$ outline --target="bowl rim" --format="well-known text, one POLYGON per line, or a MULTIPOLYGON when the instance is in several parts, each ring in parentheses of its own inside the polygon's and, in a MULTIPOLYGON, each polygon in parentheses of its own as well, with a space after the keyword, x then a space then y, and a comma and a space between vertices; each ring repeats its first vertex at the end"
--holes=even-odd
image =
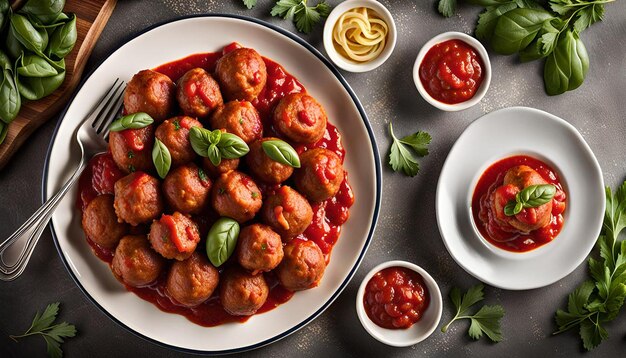
MULTIPOLYGON (((356 297, 356 309, 359 320, 364 329, 375 339, 385 344, 396 347, 405 347, 414 345, 428 338, 435 331, 439 324, 441 319, 443 308, 443 301, 440 288, 432 276, 423 268, 411 262, 400 260, 394 260, 381 263, 370 270, 363 279, 359 287, 356 297), (370 320, 365 311, 363 300, 366 286, 373 276, 380 271, 390 267, 400 267, 407 268, 417 273, 422 277, 430 295, 430 302, 427 311, 432 309, 435 310, 435 319, 433 324, 423 334, 419 334, 415 337, 401 342, 391 340, 384 335, 389 331, 396 331, 380 327, 370 320)), ((413 325, 416 326, 420 325, 420 320, 413 325)))
POLYGON ((450 112, 463 110, 471 107, 480 102, 487 92, 491 82, 492 72, 490 59, 487 51, 480 41, 469 35, 461 32, 453 31, 448 31, 435 36, 425 43, 421 48, 416 58, 413 68, 413 79, 416 87, 422 98, 435 107, 441 110, 450 112), (422 84, 419 74, 419 68, 427 52, 435 45, 448 40, 460 40, 465 42, 475 49, 478 53, 483 61, 484 67, 484 76, 483 81, 473 97, 468 100, 454 104, 447 104, 434 99, 426 90, 422 84))
POLYGON ((392 15, 388 9, 382 4, 375 0, 347 0, 335 6, 325 21, 323 32, 323 45, 329 59, 338 67, 346 71, 357 73, 367 72, 375 69, 382 65, 390 56, 395 49, 397 37, 397 29, 392 15), (383 50, 378 56, 369 62, 359 63, 348 60, 338 53, 333 44, 332 32, 339 17, 347 11, 358 7, 366 7, 371 9, 378 13, 388 25, 388 40, 383 50))

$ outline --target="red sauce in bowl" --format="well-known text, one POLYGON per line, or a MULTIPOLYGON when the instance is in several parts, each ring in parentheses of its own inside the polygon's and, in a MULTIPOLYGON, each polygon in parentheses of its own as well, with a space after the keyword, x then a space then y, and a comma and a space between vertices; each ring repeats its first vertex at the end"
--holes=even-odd
POLYGON ((429 50, 420 64, 419 73, 421 82, 427 93, 436 100, 448 104, 454 104, 466 101, 473 97, 483 81, 484 62, 473 47, 461 40, 449 40, 437 44, 429 50))
POLYGON ((491 165, 481 176, 474 190, 471 209, 474 222, 483 238, 493 245, 504 250, 514 252, 527 252, 547 244, 556 238, 562 229, 564 222, 564 213, 566 206, 566 195, 557 173, 552 167, 540 160, 529 156, 519 155, 503 159, 491 165), (550 222, 545 227, 525 233, 510 232, 501 227, 490 214, 491 202, 488 198, 503 184, 504 176, 508 170, 519 165, 525 165, 533 169, 547 182, 555 186, 557 190, 553 200, 550 222))
POLYGON ((429 293, 422 277, 414 271, 403 267, 388 267, 375 274, 366 285, 363 301, 365 310, 369 318, 380 327, 391 329, 405 329, 411 327, 414 323, 418 322, 429 305, 429 293))

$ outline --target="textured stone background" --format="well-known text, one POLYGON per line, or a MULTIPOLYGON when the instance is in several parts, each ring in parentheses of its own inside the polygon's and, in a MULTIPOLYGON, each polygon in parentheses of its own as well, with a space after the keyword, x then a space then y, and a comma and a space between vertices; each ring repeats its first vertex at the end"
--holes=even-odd
MULTIPOLYGON (((274 344, 245 354, 249 356, 417 356, 549 356, 569 357, 585 354, 575 332, 552 336, 554 311, 565 306, 567 294, 586 278, 587 265, 583 264, 567 277, 545 288, 516 292, 486 287, 487 304, 502 304, 507 312, 501 326, 506 341, 498 344, 468 339, 466 322, 454 325, 445 335, 437 330, 427 341, 405 349, 387 347, 371 338, 360 325, 353 307, 359 282, 370 269, 383 261, 398 259, 414 262, 428 270, 438 282, 446 296, 452 286, 468 287, 478 282, 456 265, 445 249, 438 232, 434 208, 436 184, 443 163, 452 145, 468 124, 484 114, 500 108, 519 105, 542 109, 568 120, 580 131, 595 153, 604 172, 605 183, 613 187, 626 178, 626 122, 623 118, 626 111, 626 4, 622 0, 608 5, 605 21, 585 31, 582 36, 590 55, 591 66, 584 85, 577 90, 557 97, 548 97, 543 90, 541 62, 521 64, 513 57, 491 56, 493 75, 490 91, 479 105, 459 113, 441 112, 423 101, 414 87, 410 73, 419 48, 432 36, 450 30, 472 33, 479 8, 461 5, 458 16, 444 20, 435 10, 434 0, 384 0, 394 17, 399 31, 396 50, 386 63, 374 71, 362 74, 344 73, 368 112, 382 156, 386 159, 390 142, 386 130, 388 121, 393 120, 397 134, 425 130, 432 134, 431 154, 420 161, 422 171, 416 178, 407 178, 384 167, 384 191, 381 214, 372 244, 353 280, 332 306, 316 320, 296 333, 274 344)), ((112 322, 84 297, 63 266, 54 247, 50 233, 46 230, 24 275, 13 283, 0 283, 0 356, 42 356, 45 351, 43 340, 35 337, 15 344, 6 335, 20 333, 29 325, 34 313, 54 301, 62 302, 61 319, 74 323, 80 334, 62 346, 67 356, 178 356, 175 352, 144 341, 112 322)), ((246 10, 239 0, 221 1, 129 0, 119 2, 92 55, 87 72, 119 46, 146 27, 159 22, 190 14, 221 12, 253 16, 295 32, 292 23, 270 17, 271 1, 261 0, 254 10, 246 10)), ((0 175, 0 238, 6 238, 41 205, 42 168, 57 117, 38 130, 0 175)), ((622 356, 626 350, 626 312, 607 327, 611 338, 587 356, 622 356)), ((322 27, 317 27, 310 36, 298 34, 323 52, 321 41, 322 27)), ((446 298, 442 322, 449 320, 453 314, 446 298)))

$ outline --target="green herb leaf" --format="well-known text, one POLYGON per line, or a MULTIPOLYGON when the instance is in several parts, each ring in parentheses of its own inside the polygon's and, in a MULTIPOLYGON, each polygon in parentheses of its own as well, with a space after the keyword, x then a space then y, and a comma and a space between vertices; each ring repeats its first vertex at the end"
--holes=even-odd
POLYGON ((53 56, 59 59, 66 57, 72 50, 77 40, 76 16, 75 14, 71 14, 70 20, 65 23, 61 26, 56 28, 50 37, 48 48, 48 52, 49 56, 53 56))
POLYGON ((257 0, 243 0, 243 4, 249 9, 252 9, 255 5, 256 7, 257 0))
POLYGON ((419 157, 423 157, 429 154, 428 147, 432 139, 429 133, 420 131, 419 131, 411 135, 406 136, 399 140, 400 143, 405 144, 411 147, 416 153, 419 157))
MULTIPOLYGON (((18 90, 12 70, 7 68, 0 70, 2 77, 0 85, 0 120, 6 124, 2 129, 8 129, 8 124, 12 122, 17 116, 21 107, 21 97, 18 90)), ((3 141, 6 135, 6 131, 0 130, 0 143, 3 141)))
POLYGON ((158 174, 161 179, 165 179, 170 169, 172 160, 170 152, 166 145, 157 138, 155 140, 152 152, 152 156, 153 162, 158 174))
POLYGON ((53 22, 58 19, 65 5, 65 0, 28 0, 21 9, 21 12, 35 16, 38 19, 44 24, 49 24, 53 22))
POLYGON ((510 216, 517 215, 525 208, 535 208, 550 202, 556 193, 556 186, 549 184, 543 184, 541 185, 532 185, 525 188, 517 194, 515 200, 512 200, 507 203, 504 209, 505 215, 510 216))
POLYGON ((154 121, 151 116, 146 113, 142 112, 137 112, 139 113, 130 114, 122 117, 112 122, 109 128, 110 131, 122 131, 128 129, 138 129, 146 127, 152 124, 154 121))
POLYGON ((554 18, 548 11, 544 10, 518 8, 507 12, 500 16, 495 27, 492 39, 492 46, 495 51, 501 54, 510 55, 525 49, 535 38, 545 22, 554 18))
POLYGON ((438 9, 439 13, 445 17, 450 17, 456 14, 457 0, 439 0, 438 7, 438 9))
POLYGON ((229 133, 222 133, 217 146, 222 158, 227 159, 234 159, 242 157, 249 152, 249 148, 247 144, 241 138, 236 135, 229 133))
POLYGON ((576 33, 568 29, 565 33, 560 36, 556 47, 552 53, 548 56, 544 68, 544 80, 546 92, 550 95, 556 95, 578 88, 583 82, 589 68, 589 58, 585 46, 576 33))
POLYGON ((22 58, 21 66, 17 68, 17 73, 22 76, 31 77, 47 77, 57 75, 58 73, 57 69, 51 65, 48 61, 41 57, 36 55, 27 55, 22 58))
POLYGON ((577 13, 577 19, 574 23, 574 29, 579 33, 581 32, 596 22, 603 20, 604 14, 604 4, 592 4, 592 5, 584 7, 577 13))
POLYGON ((0 143, 1 145, 4 141, 8 132, 8 129, 9 125, 1 121, 0 122, 0 143))
POLYGON ((47 96, 59 88, 65 79, 66 71, 64 70, 57 75, 48 77, 28 77, 17 75, 16 77, 16 84, 21 95, 28 100, 37 100, 47 96))
POLYGON ((39 30, 35 28, 28 18, 22 15, 13 13, 11 16, 10 21, 10 35, 16 38, 22 46, 31 51, 42 56, 43 56, 43 52, 48 43, 48 36, 45 29, 39 30))
POLYGON ((201 181, 207 181, 208 179, 208 177, 202 168, 198 168, 198 176, 201 181))
POLYGON ((217 267, 221 266, 234 252, 237 242, 240 229, 238 222, 230 218, 222 217, 215 222, 209 231, 206 244, 206 252, 209 259, 214 266, 217 267))
POLYGON ((300 168, 300 160, 297 152, 292 146, 285 142, 276 138, 271 140, 263 141, 261 145, 264 152, 269 157, 274 161, 296 168, 300 168))
POLYGON ((208 147, 212 144, 211 139, 211 131, 207 129, 194 126, 190 128, 189 135, 190 142, 193 149, 197 154, 203 157, 208 157, 208 147))
POLYGON ((428 154, 428 149, 427 147, 431 140, 431 136, 425 132, 420 132, 398 139, 394 134, 391 120, 389 126, 389 131, 393 141, 390 152, 389 161, 391 168, 395 171, 402 171, 405 175, 413 177, 419 172, 419 165, 413 155, 405 145, 414 150, 418 156, 422 157, 428 154))
POLYGON ((475 30, 475 34, 478 39, 482 41, 487 41, 491 40, 496 25, 500 16, 518 7, 516 3, 512 2, 494 6, 490 6, 486 8, 484 12, 479 15, 478 22, 475 30))
POLYGON ((216 144, 211 143, 213 144, 210 144, 207 150, 207 156, 213 165, 217 167, 221 162, 222 158, 220 151, 216 144))
POLYGON ((299 32, 309 33, 314 25, 318 23, 323 18, 327 17, 330 12, 331 7, 324 1, 320 2, 315 6, 308 6, 306 0, 279 0, 271 10, 271 16, 278 16, 289 20, 293 20, 299 32))

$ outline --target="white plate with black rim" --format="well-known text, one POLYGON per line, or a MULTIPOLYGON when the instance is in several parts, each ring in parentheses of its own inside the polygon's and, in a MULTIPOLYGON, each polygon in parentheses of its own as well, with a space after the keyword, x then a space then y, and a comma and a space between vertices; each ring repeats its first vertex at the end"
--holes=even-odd
POLYGON ((290 301, 269 312, 253 316, 246 323, 230 323, 210 328, 199 326, 180 315, 165 313, 152 304, 127 291, 113 276, 108 265, 100 260, 91 252, 81 228, 80 212, 76 208, 77 187, 67 194, 52 217, 52 231, 57 249, 71 276, 89 299, 109 317, 132 332, 154 343, 191 353, 231 353, 257 348, 276 341, 294 332, 313 320, 327 308, 346 286, 356 271, 372 238, 380 207, 382 182, 379 156, 373 134, 362 106, 352 90, 340 74, 319 52, 295 35, 259 20, 229 15, 205 15, 179 19, 150 28, 116 50, 88 77, 67 108, 53 136, 44 170, 43 196, 48 198, 67 180, 79 158, 79 151, 73 136, 75 129, 117 77, 127 81, 139 70, 150 68, 197 53, 214 52, 235 41, 257 50, 260 54, 277 62, 298 79, 325 108, 330 120, 342 133, 346 154, 345 164, 356 199, 338 242, 335 246, 323 280, 317 288, 296 293, 290 301))
POLYGON ((484 282, 496 287, 513 290, 533 289, 549 285, 566 276, 582 263, 592 249, 601 230, 604 215, 605 197, 601 169, 593 153, 579 132, 570 124, 561 118, 537 109, 522 107, 511 107, 492 112, 476 120, 466 129, 453 146, 443 166, 438 183, 436 198, 436 212, 439 229, 445 245, 454 260, 469 273, 484 282), (526 155, 537 158, 551 165, 557 172, 568 196, 563 229, 553 241, 526 253, 498 253, 501 249, 489 247, 472 225, 471 212, 471 198, 480 175, 494 162, 515 155, 526 155))

